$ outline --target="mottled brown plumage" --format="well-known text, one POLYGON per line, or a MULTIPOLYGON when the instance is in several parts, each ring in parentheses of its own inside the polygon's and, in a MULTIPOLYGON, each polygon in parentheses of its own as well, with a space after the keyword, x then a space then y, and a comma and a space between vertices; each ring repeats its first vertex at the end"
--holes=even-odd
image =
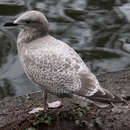
POLYGON ((122 98, 115 98, 115 96, 106 90, 100 87, 99 83, 95 76, 89 69, 78 54, 69 46, 65 43, 61 41, 56 39, 48 34, 48 23, 46 18, 41 12, 37 11, 27 11, 17 19, 13 23, 19 25, 22 29, 18 37, 17 44, 18 50, 18 54, 24 67, 25 72, 31 81, 37 85, 46 93, 51 93, 56 95, 59 97, 68 97, 70 98, 74 96, 86 98, 100 102, 118 102, 122 102, 122 98))

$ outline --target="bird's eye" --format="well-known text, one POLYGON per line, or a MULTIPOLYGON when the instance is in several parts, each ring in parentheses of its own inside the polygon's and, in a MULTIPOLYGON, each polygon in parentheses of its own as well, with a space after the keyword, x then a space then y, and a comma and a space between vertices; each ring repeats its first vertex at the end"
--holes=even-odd
POLYGON ((31 23, 31 20, 27 19, 29 20, 24 20, 24 22, 28 24, 31 23))

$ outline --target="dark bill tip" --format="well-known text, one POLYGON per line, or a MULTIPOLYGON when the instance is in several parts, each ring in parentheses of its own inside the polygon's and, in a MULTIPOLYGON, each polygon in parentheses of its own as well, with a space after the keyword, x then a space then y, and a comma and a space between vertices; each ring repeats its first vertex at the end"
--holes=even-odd
POLYGON ((16 26, 19 24, 15 24, 12 22, 7 22, 9 23, 5 23, 3 26, 7 27, 16 26))

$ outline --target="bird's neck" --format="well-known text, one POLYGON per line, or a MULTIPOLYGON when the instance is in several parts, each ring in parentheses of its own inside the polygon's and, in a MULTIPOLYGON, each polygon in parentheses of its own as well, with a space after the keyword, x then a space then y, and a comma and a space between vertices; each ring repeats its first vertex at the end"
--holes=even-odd
POLYGON ((18 39, 18 43, 26 43, 27 44, 34 40, 39 39, 37 38, 43 37, 49 34, 47 33, 45 33, 41 31, 32 30, 28 31, 30 30, 21 30, 21 32, 19 34, 18 39))
POLYGON ((26 51, 28 49, 29 45, 32 41, 37 39, 48 35, 46 32, 46 34, 36 31, 38 32, 34 31, 29 31, 21 30, 21 32, 19 34, 17 41, 17 46, 19 55, 22 53, 20 52, 26 51))

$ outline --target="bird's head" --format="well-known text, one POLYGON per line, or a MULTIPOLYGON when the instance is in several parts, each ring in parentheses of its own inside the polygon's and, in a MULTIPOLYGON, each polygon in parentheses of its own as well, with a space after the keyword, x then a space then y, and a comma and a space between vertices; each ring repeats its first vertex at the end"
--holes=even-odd
POLYGON ((48 33, 48 22, 44 14, 39 11, 28 11, 24 13, 18 17, 15 21, 11 23, 11 22, 5 24, 4 26, 18 26, 26 31, 31 31, 29 30, 34 31, 41 31, 45 33, 48 33))

